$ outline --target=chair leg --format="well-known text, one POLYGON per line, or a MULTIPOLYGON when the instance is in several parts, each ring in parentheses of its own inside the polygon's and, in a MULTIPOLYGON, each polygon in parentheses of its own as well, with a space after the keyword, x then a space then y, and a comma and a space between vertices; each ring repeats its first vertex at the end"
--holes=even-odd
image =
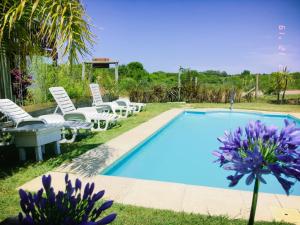
POLYGON ((142 110, 142 106, 140 104, 138 107, 138 112, 141 112, 142 110))
POLYGON ((123 116, 122 110, 115 110, 114 109, 113 114, 119 117, 120 118, 124 117, 123 116))
POLYGON ((20 161, 25 161, 26 159, 26 153, 24 148, 19 148, 19 157, 20 161))
POLYGON ((128 116, 129 109, 127 107, 125 110, 125 118, 129 117, 128 116))
POLYGON ((120 117, 123 118, 127 118, 128 117, 128 113, 127 109, 120 109, 120 117))
POLYGON ((36 146, 35 148, 35 152, 36 160, 38 161, 42 161, 43 159, 42 153, 41 146, 36 146))
POLYGON ((130 109, 130 114, 131 116, 134 115, 134 110, 132 109, 130 109))
POLYGON ((41 148, 42 153, 45 154, 45 145, 42 145, 41 148))
POLYGON ((68 143, 73 143, 74 142, 79 131, 75 128, 73 128, 72 130, 71 128, 72 137, 69 141, 68 139, 68 143))
POLYGON ((75 140, 78 133, 78 130, 75 128, 71 128, 67 129, 64 129, 63 132, 64 132, 68 130, 71 134, 72 135, 70 139, 67 139, 65 133, 64 134, 62 137, 64 137, 58 142, 61 143, 73 143, 75 140))
MULTIPOLYGON (((111 121, 107 120, 106 119, 104 128, 101 128, 103 130, 107 130, 110 124, 110 122, 111 121)), ((100 126, 98 127, 100 128, 100 126)))
MULTIPOLYGON (((104 131, 108 129, 110 122, 109 120, 105 120, 104 123, 105 121, 105 126, 102 128, 101 129, 100 120, 98 120, 97 123, 98 126, 95 128, 93 126, 92 131, 104 131)), ((94 121, 95 123, 97 122, 95 121, 94 121)))
POLYGON ((140 106, 136 105, 134 107, 134 111, 133 112, 134 114, 139 113, 140 109, 140 106))
POLYGON ((61 133, 61 138, 60 143, 66 143, 67 141, 65 134, 66 129, 64 128, 62 128, 61 133))
POLYGON ((54 148, 55 151, 56 156, 57 155, 61 154, 60 145, 59 141, 55 142, 55 150, 54 148))

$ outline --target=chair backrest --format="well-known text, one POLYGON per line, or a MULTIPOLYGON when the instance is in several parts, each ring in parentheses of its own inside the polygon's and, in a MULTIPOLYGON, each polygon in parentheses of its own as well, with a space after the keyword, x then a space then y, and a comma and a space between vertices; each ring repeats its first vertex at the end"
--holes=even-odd
POLYGON ((98 84, 96 83, 92 83, 88 86, 90 86, 91 94, 92 92, 93 102, 93 106, 100 106, 103 102, 103 100, 100 92, 100 88, 98 84))
POLYGON ((0 99, 0 112, 10 119, 16 124, 17 124, 21 121, 26 119, 30 119, 34 118, 30 115, 19 106, 12 101, 8 99, 0 99))
POLYGON ((76 109, 73 103, 69 97, 67 93, 63 87, 50 87, 49 90, 56 102, 62 113, 64 114, 75 111, 76 109))

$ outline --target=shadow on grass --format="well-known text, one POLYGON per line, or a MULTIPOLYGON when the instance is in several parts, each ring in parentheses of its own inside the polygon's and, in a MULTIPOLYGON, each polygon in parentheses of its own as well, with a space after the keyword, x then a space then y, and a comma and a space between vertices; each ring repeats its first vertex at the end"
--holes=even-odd
MULTIPOLYGON (((2 147, 0 149, 0 179, 4 179, 7 177, 11 176, 21 170, 39 165, 44 165, 50 169, 52 169, 66 162, 70 162, 73 159, 79 156, 92 149, 94 149, 104 143, 90 144, 86 144, 83 136, 79 136, 78 140, 74 143, 68 144, 61 144, 61 148, 62 154, 58 155, 54 155, 54 148, 53 144, 46 145, 45 153, 43 156, 45 161, 39 162, 35 162, 35 157, 34 148, 26 148, 26 156, 27 160, 25 162, 19 161, 18 151, 14 145, 10 146, 2 147)), ((94 133, 90 133, 87 139, 93 138, 94 133)))
POLYGON ((107 165, 106 163, 108 158, 109 158, 114 154, 115 150, 105 144, 102 144, 95 147, 89 151, 82 154, 81 155, 82 151, 81 150, 80 156, 76 157, 77 158, 71 157, 74 159, 67 163, 64 163, 56 169, 59 171, 79 174, 82 176, 88 177, 93 176, 99 174, 99 171, 107 165))

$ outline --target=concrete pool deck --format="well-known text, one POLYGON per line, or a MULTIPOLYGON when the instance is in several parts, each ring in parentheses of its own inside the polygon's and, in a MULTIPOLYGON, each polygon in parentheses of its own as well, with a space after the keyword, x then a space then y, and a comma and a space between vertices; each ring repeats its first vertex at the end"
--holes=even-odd
MULTIPOLYGON (((153 208, 204 214, 217 215, 226 215, 232 218, 248 218, 251 204, 252 192, 190 185, 175 183, 110 176, 98 175, 102 170, 111 164, 158 130, 165 125, 175 117, 184 111, 184 109, 171 109, 128 131, 102 145, 90 150, 69 163, 64 164, 47 174, 52 174, 54 190, 60 190, 64 188, 64 177, 65 173, 69 173, 71 179, 79 178, 84 182, 95 182, 96 190, 106 189, 106 193, 105 197, 120 203, 153 208)), ((300 196, 289 196, 274 194, 260 193, 258 203, 256 219, 269 221, 280 220, 300 224, 300 196)), ((32 191, 35 191, 41 188, 41 177, 37 177, 31 181, 21 186, 21 188, 32 191)), ((192 111, 204 111, 219 110, 226 111, 223 109, 192 109, 192 111)), ((300 118, 300 113, 289 113, 295 117, 300 118)), ((243 111, 249 112, 249 110, 236 110, 243 111)), ((261 112, 267 114, 272 112, 261 112)))

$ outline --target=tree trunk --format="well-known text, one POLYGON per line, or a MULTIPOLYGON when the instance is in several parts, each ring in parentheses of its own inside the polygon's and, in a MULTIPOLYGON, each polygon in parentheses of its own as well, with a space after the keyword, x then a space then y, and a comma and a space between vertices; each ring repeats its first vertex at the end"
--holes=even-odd
POLYGON ((277 92, 277 104, 281 103, 280 102, 280 92, 277 92))
POLYGON ((0 47, 0 98, 5 98, 12 99, 12 94, 11 79, 8 66, 8 59, 6 55, 5 50, 3 47, 0 47))

